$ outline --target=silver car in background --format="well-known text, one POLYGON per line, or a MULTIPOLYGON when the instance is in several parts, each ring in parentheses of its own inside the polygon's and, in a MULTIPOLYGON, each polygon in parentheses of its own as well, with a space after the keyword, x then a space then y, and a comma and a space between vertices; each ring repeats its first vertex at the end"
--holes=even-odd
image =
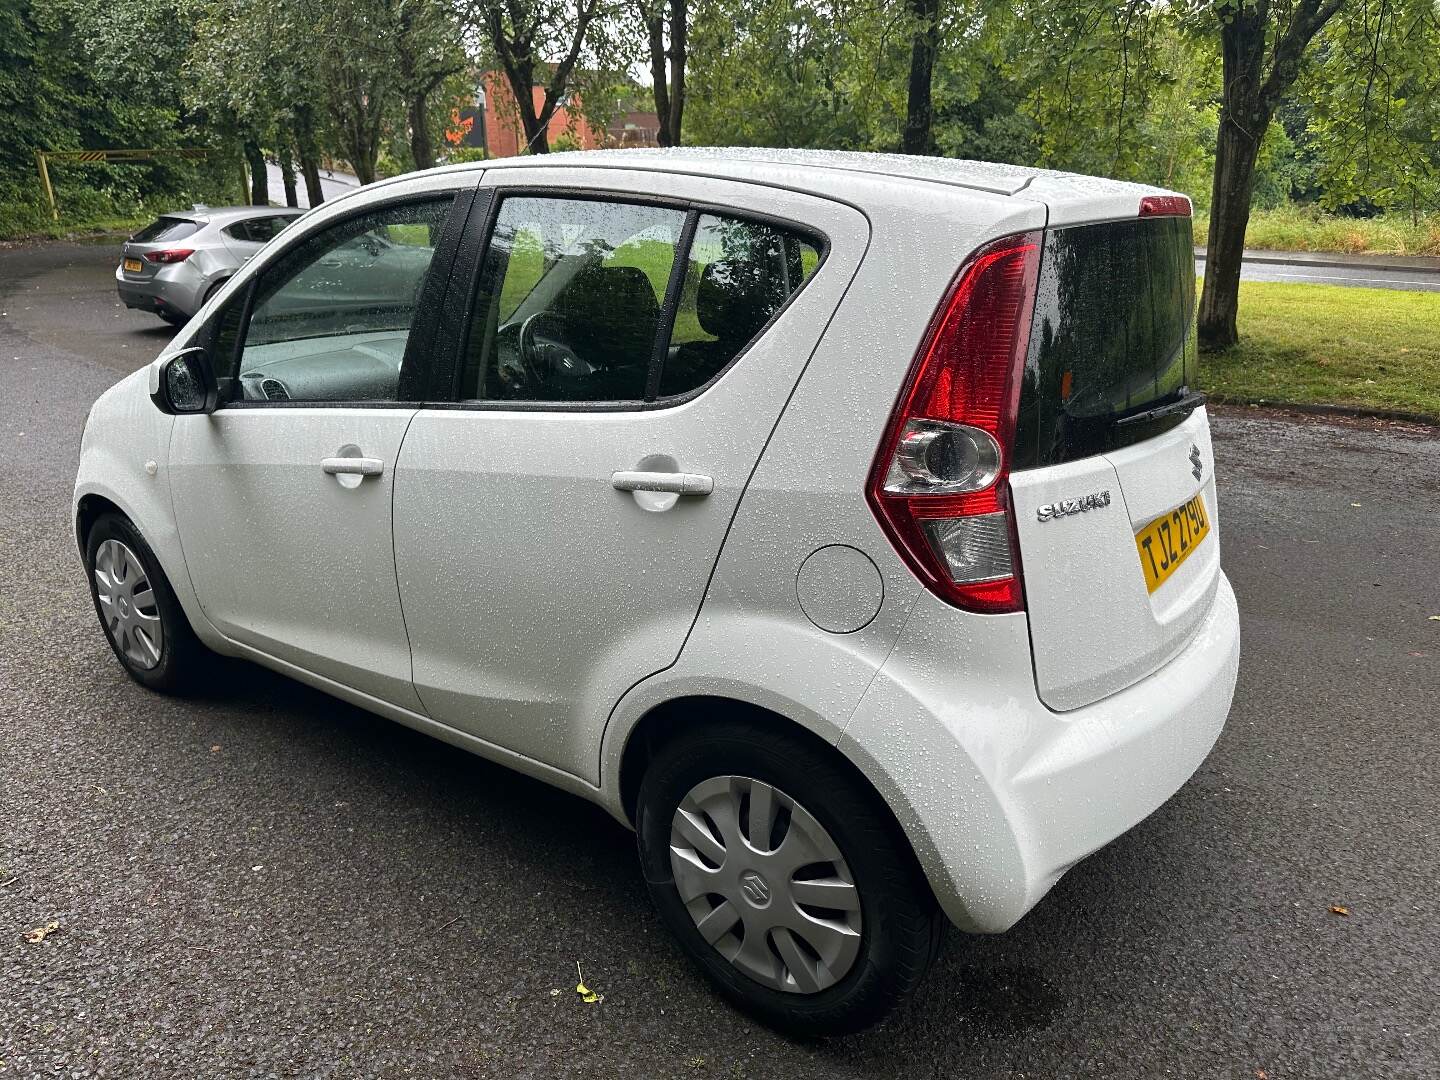
POLYGON ((122 247, 122 258, 115 275, 120 299, 128 307, 152 312, 178 326, 192 316, 214 292, 271 239, 303 213, 301 209, 251 206, 217 208, 198 206, 191 211, 163 215, 131 237, 122 247))

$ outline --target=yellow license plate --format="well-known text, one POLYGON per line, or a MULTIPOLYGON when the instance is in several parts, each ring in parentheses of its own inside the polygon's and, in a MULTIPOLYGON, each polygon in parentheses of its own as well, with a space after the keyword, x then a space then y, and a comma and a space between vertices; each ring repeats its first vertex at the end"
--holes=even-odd
POLYGON ((125 258, 123 261, 123 269, 127 272, 140 273, 143 269, 143 265, 141 261, 137 259, 125 258))
POLYGON ((1136 544, 1148 591, 1153 594, 1178 568, 1203 541, 1210 531, 1210 523, 1202 495, 1197 495, 1182 506, 1153 520, 1136 534, 1136 544))

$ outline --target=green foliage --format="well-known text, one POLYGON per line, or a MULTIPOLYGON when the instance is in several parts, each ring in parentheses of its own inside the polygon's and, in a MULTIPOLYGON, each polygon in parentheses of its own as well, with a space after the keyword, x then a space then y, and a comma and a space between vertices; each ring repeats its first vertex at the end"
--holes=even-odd
POLYGON ((1331 209, 1359 199, 1376 208, 1408 210, 1413 216, 1426 209, 1440 209, 1440 54, 1440 12, 1433 0, 1352 0, 1325 29, 1318 60, 1310 69, 1300 91, 1312 111, 1309 126, 1315 147, 1322 203, 1331 209))
MULTIPOLYGON (((8 235, 43 230, 51 224, 39 183, 34 155, 35 150, 124 148, 159 149, 206 144, 207 139, 183 107, 176 84, 168 80, 136 79, 134 69, 101 53, 108 48, 127 56, 120 31, 95 26, 96 12, 77 0, 0 0, 0 226, 8 235)), ((52 162, 51 175, 64 222, 140 214, 153 207, 215 197, 229 183, 222 160, 196 162, 159 158, 153 162, 119 165, 72 165, 52 162)), ((122 26, 132 14, 143 19, 137 34, 154 29, 141 4, 117 0, 109 17, 122 26)), ((157 0, 149 9, 166 11, 164 0, 157 0)), ((153 46, 163 54, 164 40, 157 39, 153 46)))
MULTIPOLYGON (((1420 216, 1414 223, 1405 215, 1389 215, 1366 218, 1338 215, 1324 211, 1318 204, 1303 206, 1286 203, 1271 209, 1253 210, 1247 226, 1245 246, 1252 249, 1291 251, 1366 253, 1376 254, 1440 256, 1440 213, 1420 216)), ((1202 212, 1195 217, 1194 234, 1203 240, 1208 228, 1208 216, 1202 212)))

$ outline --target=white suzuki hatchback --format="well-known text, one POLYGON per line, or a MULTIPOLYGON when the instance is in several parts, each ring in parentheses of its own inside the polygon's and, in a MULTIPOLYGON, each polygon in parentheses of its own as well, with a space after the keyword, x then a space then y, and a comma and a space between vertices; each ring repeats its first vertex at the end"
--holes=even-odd
POLYGON ((877 1019, 922 979, 946 919, 971 932, 1005 931, 1072 865, 1145 817, 1185 783, 1215 742, 1230 707, 1238 661, 1237 607, 1220 566, 1211 434, 1195 380, 1194 271, 1189 201, 1154 188, 1007 166, 886 156, 740 150, 588 153, 456 167, 379 183, 309 213, 237 273, 154 363, 104 394, 86 424, 74 502, 76 532, 102 624, 125 671, 145 686, 168 691, 196 674, 208 649, 254 661, 597 802, 637 831, 642 869, 664 923, 725 995, 776 1025, 805 1034, 851 1031, 877 1019))

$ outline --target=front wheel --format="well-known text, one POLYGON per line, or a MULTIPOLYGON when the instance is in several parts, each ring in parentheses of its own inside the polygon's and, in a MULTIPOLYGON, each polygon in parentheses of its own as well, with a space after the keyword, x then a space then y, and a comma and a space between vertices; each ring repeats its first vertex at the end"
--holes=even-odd
POLYGON ((637 809, 637 835, 647 884, 663 920, 726 998, 777 1028, 804 1036, 834 1035, 858 1031, 878 1021, 919 984, 938 946, 942 919, 906 841, 871 788, 830 749, 761 723, 735 722, 682 734, 660 748, 642 780, 637 809))
POLYGON ((126 672, 137 682, 153 690, 174 691, 191 682, 206 655, 149 546, 127 519, 113 513, 98 518, 87 538, 86 549, 92 599, 109 644, 126 672))

